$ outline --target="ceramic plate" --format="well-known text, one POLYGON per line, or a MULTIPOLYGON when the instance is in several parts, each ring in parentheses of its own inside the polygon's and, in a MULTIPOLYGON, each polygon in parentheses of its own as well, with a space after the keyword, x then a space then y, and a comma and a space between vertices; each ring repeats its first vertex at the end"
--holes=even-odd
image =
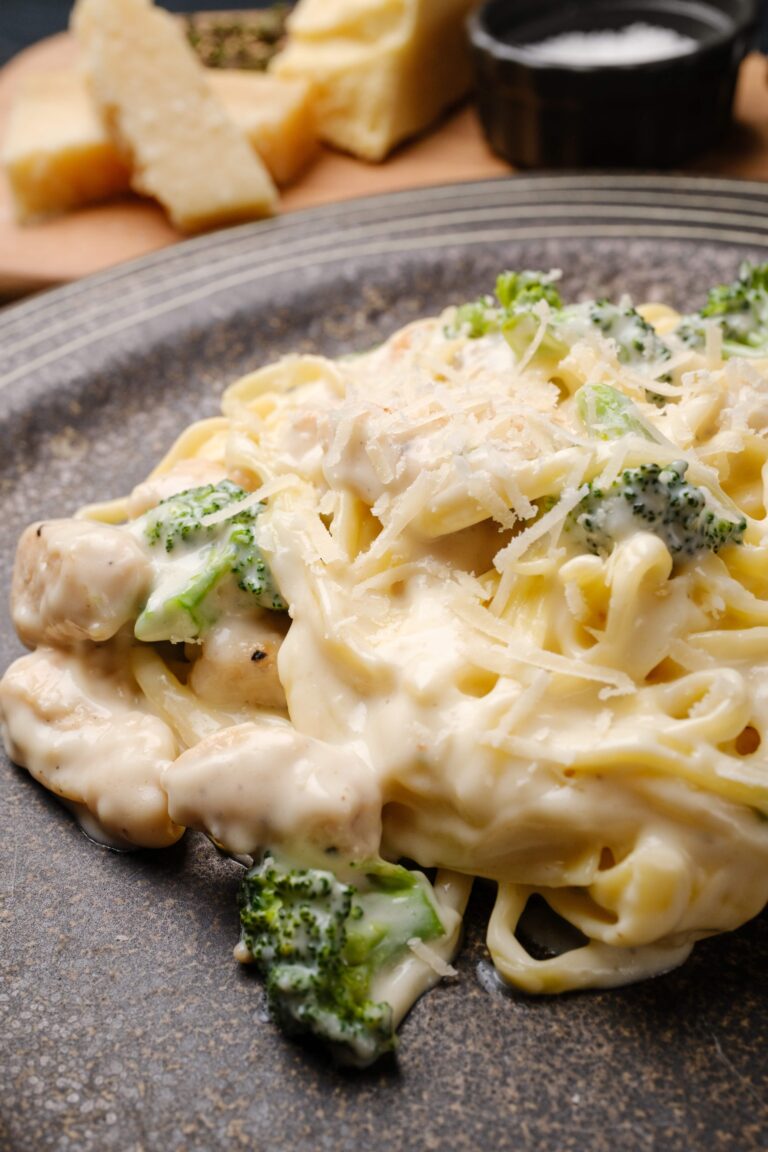
MULTIPOLYGON (((404 1149, 562 1152, 765 1148, 768 1144, 768 918, 764 915, 737 933, 700 944, 686 967, 667 976, 621 990, 537 1000, 503 993, 492 979, 482 940, 489 899, 481 890, 472 904, 457 982, 443 985, 416 1006, 402 1029, 400 1057, 362 1074, 339 1073, 316 1051, 285 1041, 268 1021, 261 984, 231 959, 238 932, 235 897, 240 869, 194 835, 168 851, 114 855, 89 843, 64 811, 23 772, 2 761, 0 776, 0 1147, 18 1152, 239 1152, 351 1152, 404 1149)), ((528 178, 442 188, 358 201, 202 238, 0 312, 0 476, 4 507, 0 583, 7 588, 16 537, 28 521, 123 492, 139 480, 186 423, 215 412, 222 387, 239 373, 289 351, 341 352, 364 349, 406 322, 487 290, 502 267, 562 268, 568 294, 614 295, 625 292, 692 307, 710 284, 732 278, 741 258, 768 260, 768 186, 686 178, 569 176, 528 178)), ((4 608, 1 627, 5 663, 20 652, 4 608)))

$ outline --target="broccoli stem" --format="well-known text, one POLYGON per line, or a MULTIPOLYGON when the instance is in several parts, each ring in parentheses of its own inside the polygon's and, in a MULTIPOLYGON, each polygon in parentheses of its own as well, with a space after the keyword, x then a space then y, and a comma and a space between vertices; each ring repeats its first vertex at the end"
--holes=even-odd
POLYGON ((649 441, 660 442, 661 438, 657 432, 642 416, 631 400, 612 386, 605 384, 585 384, 576 393, 576 405, 580 419, 590 433, 600 440, 613 440, 629 434, 638 435, 649 441))

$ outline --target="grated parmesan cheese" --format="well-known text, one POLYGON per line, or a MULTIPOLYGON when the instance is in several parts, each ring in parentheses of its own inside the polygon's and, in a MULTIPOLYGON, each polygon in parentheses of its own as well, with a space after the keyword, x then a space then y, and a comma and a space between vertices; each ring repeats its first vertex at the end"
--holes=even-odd
POLYGON ((437 952, 418 937, 414 937, 408 940, 408 946, 415 956, 426 964, 439 978, 458 977, 458 970, 443 959, 437 952))

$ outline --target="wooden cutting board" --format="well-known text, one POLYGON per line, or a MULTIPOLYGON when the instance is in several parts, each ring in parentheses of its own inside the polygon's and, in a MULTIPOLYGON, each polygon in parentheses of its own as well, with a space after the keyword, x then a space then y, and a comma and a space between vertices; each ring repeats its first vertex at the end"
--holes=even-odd
MULTIPOLYGON (((132 196, 91 207, 32 226, 21 227, 14 222, 6 178, 0 176, 0 295, 19 295, 76 278, 173 243, 182 238, 155 203, 132 196)), ((482 178, 508 173, 511 167, 492 154, 484 140, 472 107, 464 107, 423 138, 401 149, 384 164, 373 165, 324 149, 316 163, 281 198, 281 210, 287 212, 343 199, 411 187, 482 178)), ((60 34, 25 50, 0 71, 0 134, 1 138, 16 83, 25 74, 75 65, 76 48, 68 34, 60 34)))
MULTIPOLYGON (((0 297, 12 297, 68 281, 164 247, 181 239, 155 203, 134 196, 84 209, 37 225, 22 227, 14 222, 8 186, 0 174, 0 297)), ((434 130, 399 150, 383 164, 370 165, 327 149, 297 183, 282 194, 281 209, 286 212, 365 195, 427 185, 449 183, 502 175, 513 169, 493 154, 484 140, 473 106, 466 106, 441 122, 434 130)), ((736 125, 725 145, 700 159, 689 171, 768 180, 768 65, 765 58, 755 53, 745 61, 740 77, 736 103, 736 125)), ((74 65, 76 61, 76 48, 68 34, 62 34, 39 43, 16 57, 0 73, 0 139, 3 132, 15 85, 23 74, 74 65)))

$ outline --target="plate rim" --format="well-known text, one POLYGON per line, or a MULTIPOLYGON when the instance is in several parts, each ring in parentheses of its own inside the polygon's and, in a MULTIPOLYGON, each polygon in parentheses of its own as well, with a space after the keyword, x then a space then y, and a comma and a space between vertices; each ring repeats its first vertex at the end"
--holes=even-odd
POLYGON ((405 189, 320 206, 200 236, 120 264, 0 309, 0 394, 37 371, 140 324, 173 313, 224 291, 291 270, 285 251, 292 246, 296 268, 309 256, 312 267, 342 262, 346 258, 460 245, 470 233, 479 241, 491 242, 567 238, 677 239, 749 244, 768 250, 768 182, 696 175, 628 172, 552 173, 545 172, 405 189), (121 291, 160 295, 160 302, 126 315, 121 291), (187 282, 198 285, 168 299, 161 297, 187 282), (490 227, 472 229, 485 212, 490 227), (266 266, 251 258, 266 249, 266 266), (430 226, 428 242, 414 231, 430 226), (516 211, 523 222, 512 228, 510 218, 516 211), (31 352, 14 365, 13 358, 27 349, 31 352), (104 317, 107 326, 86 330, 104 317), (328 221, 339 221, 338 230, 329 231, 328 221), (692 223, 680 222, 685 211, 692 223), (662 223, 671 212, 673 223, 662 223))

